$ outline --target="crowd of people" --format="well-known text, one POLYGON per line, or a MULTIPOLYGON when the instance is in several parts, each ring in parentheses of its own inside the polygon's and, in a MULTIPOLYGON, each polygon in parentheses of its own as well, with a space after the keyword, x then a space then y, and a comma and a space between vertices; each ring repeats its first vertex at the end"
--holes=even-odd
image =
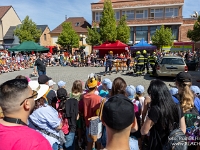
POLYGON ((156 79, 151 81, 148 89, 144 89, 144 85, 129 85, 122 77, 117 77, 112 81, 108 78, 102 79, 98 76, 92 73, 88 75, 87 81, 84 83, 77 79, 71 86, 71 91, 66 92, 66 82, 60 81, 56 84, 53 79, 44 74, 39 76, 37 81, 21 75, 0 85, 0 102, 2 119, 0 119, 0 150, 18 149, 19 150, 32 150, 51 149, 56 150, 61 149, 71 150, 80 149, 91 150, 95 149, 112 150, 151 150, 166 149, 166 150, 179 148, 185 150, 187 149, 196 150, 200 149, 199 144, 200 132, 199 128, 200 122, 200 101, 199 97, 200 91, 199 87, 192 85, 192 78, 190 74, 186 72, 181 72, 176 76, 174 88, 169 89, 163 81, 156 79), (174 143, 180 143, 174 146, 174 143))
MULTIPOLYGON (((193 52, 189 51, 185 52, 153 52, 149 52, 145 50, 139 51, 133 53, 128 50, 124 53, 117 54, 117 53, 113 54, 113 51, 108 51, 110 52, 103 57, 105 58, 99 58, 96 52, 91 53, 91 54, 86 56, 84 51, 75 52, 72 54, 65 52, 59 52, 53 55, 49 52, 44 54, 41 60, 46 67, 51 66, 65 66, 80 67, 84 67, 88 66, 91 67, 95 66, 97 67, 101 67, 105 66, 105 71, 104 75, 109 74, 114 71, 117 73, 120 71, 124 72, 125 70, 127 74, 133 74, 137 76, 144 75, 145 73, 149 74, 154 75, 156 71, 156 67, 155 66, 158 60, 159 60, 164 56, 178 56, 183 57, 186 63, 193 62, 198 64, 199 60, 199 53, 195 51, 193 52)), ((36 62, 42 53, 35 53, 31 54, 25 53, 20 53, 15 54, 14 52, 10 53, 8 51, 4 51, 0 53, 0 73, 4 73, 22 70, 30 68, 34 68, 36 62)), ((35 67, 33 74, 34 76, 39 75, 38 72, 35 67)))

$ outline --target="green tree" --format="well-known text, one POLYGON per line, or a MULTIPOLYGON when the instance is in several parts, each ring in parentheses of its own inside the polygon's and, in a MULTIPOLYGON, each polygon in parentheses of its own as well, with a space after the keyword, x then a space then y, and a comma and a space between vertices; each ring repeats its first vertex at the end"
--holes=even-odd
POLYGON ((189 29, 187 33, 187 37, 191 40, 195 42, 196 42, 200 41, 200 15, 199 15, 196 22, 195 23, 193 27, 193 30, 191 30, 189 29))
POLYGON ((115 42, 116 40, 117 35, 116 28, 116 22, 115 15, 114 11, 112 7, 112 3, 111 0, 104 0, 104 6, 101 19, 100 18, 100 23, 99 25, 100 29, 100 33, 102 42, 108 41, 109 42, 115 42))
POLYGON ((14 32, 15 35, 18 36, 18 37, 20 41, 20 43, 24 42, 25 41, 33 41, 37 43, 39 42, 41 34, 42 34, 41 31, 42 30, 37 29, 37 27, 35 23, 35 22, 32 21, 29 17, 30 16, 26 16, 24 20, 23 20, 21 25, 17 26, 14 32))
POLYGON ((163 46, 171 46, 173 43, 173 39, 174 39, 172 34, 172 30, 169 28, 165 28, 163 24, 160 29, 157 29, 155 33, 152 37, 152 39, 151 37, 153 45, 156 45, 160 50, 160 47, 162 51, 163 46))
POLYGON ((80 47, 79 46, 79 37, 72 27, 72 24, 69 22, 64 22, 62 25, 62 31, 58 37, 57 45, 58 43, 62 48, 66 48, 66 46, 68 50, 71 51, 71 48, 75 47, 74 48, 80 47))
POLYGON ((96 45, 100 45, 101 43, 100 38, 100 34, 98 33, 96 25, 94 25, 94 28, 91 28, 87 27, 88 32, 88 36, 86 40, 87 44, 94 46, 96 45))
POLYGON ((129 42, 130 34, 130 28, 131 27, 127 26, 126 17, 127 16, 123 15, 120 20, 117 27, 117 40, 121 40, 120 41, 127 44, 129 42))

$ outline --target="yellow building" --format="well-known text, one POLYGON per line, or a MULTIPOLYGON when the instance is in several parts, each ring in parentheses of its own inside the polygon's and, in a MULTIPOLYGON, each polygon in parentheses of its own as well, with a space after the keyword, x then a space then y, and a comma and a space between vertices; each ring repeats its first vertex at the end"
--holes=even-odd
MULTIPOLYGON (((79 45, 81 46, 84 45, 85 47, 84 51, 85 49, 86 54, 90 54, 91 52, 91 46, 86 43, 86 40, 88 33, 87 27, 91 27, 91 25, 82 17, 70 17, 66 19, 63 23, 66 22, 71 22, 72 24, 72 26, 75 31, 80 37, 79 45)), ((62 31, 62 23, 61 24, 51 31, 50 33, 52 40, 52 45, 54 46, 58 45, 56 43, 58 39, 58 37, 62 31)))

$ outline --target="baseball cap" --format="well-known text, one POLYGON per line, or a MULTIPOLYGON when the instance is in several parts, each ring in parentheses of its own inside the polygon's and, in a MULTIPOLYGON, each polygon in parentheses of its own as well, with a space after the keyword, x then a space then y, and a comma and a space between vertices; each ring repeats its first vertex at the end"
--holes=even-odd
POLYGON ((111 90, 112 88, 112 83, 110 79, 106 78, 102 81, 102 84, 105 84, 108 90, 111 90))
POLYGON ((52 86, 56 84, 53 80, 49 80, 48 84, 49 82, 49 84, 47 85, 52 86))
POLYGON ((121 94, 117 94, 110 98, 108 100, 104 105, 102 116, 102 118, 106 125, 112 129, 117 130, 122 130, 126 128, 132 124, 134 120, 135 115, 134 112, 134 107, 132 102, 125 96, 121 94), (127 117, 124 117, 125 116, 127 117))
POLYGON ((181 72, 177 74, 175 80, 181 82, 192 82, 192 76, 187 72, 181 72))
POLYGON ((65 86, 66 84, 66 82, 65 82, 61 80, 61 81, 58 82, 58 86, 61 87, 65 86))
POLYGON ((199 95, 200 94, 200 90, 198 86, 194 86, 194 85, 190 87, 191 91, 195 92, 193 93, 199 95))
POLYGON ((178 93, 178 89, 176 88, 172 88, 168 91, 170 91, 171 95, 174 95, 178 93))
POLYGON ((46 84, 46 82, 47 82, 52 79, 53 78, 51 78, 46 75, 42 75, 38 77, 38 80, 39 84, 46 84))
POLYGON ((62 88, 61 88, 57 90, 57 95, 58 99, 61 99, 63 97, 67 97, 67 93, 66 89, 62 88))
POLYGON ((126 87, 126 92, 129 99, 133 99, 135 95, 136 91, 135 87, 132 85, 130 85, 126 87))
POLYGON ((144 92, 144 86, 140 85, 139 84, 136 88, 136 93, 139 94, 145 93, 144 92))

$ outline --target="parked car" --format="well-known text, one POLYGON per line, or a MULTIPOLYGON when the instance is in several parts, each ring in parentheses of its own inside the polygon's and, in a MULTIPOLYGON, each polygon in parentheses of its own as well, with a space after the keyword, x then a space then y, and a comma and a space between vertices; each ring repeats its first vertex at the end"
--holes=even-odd
POLYGON ((183 71, 187 72, 188 70, 188 68, 183 58, 176 56, 164 56, 158 63, 156 66, 156 70, 157 76, 166 76, 175 77, 178 73, 183 71))

